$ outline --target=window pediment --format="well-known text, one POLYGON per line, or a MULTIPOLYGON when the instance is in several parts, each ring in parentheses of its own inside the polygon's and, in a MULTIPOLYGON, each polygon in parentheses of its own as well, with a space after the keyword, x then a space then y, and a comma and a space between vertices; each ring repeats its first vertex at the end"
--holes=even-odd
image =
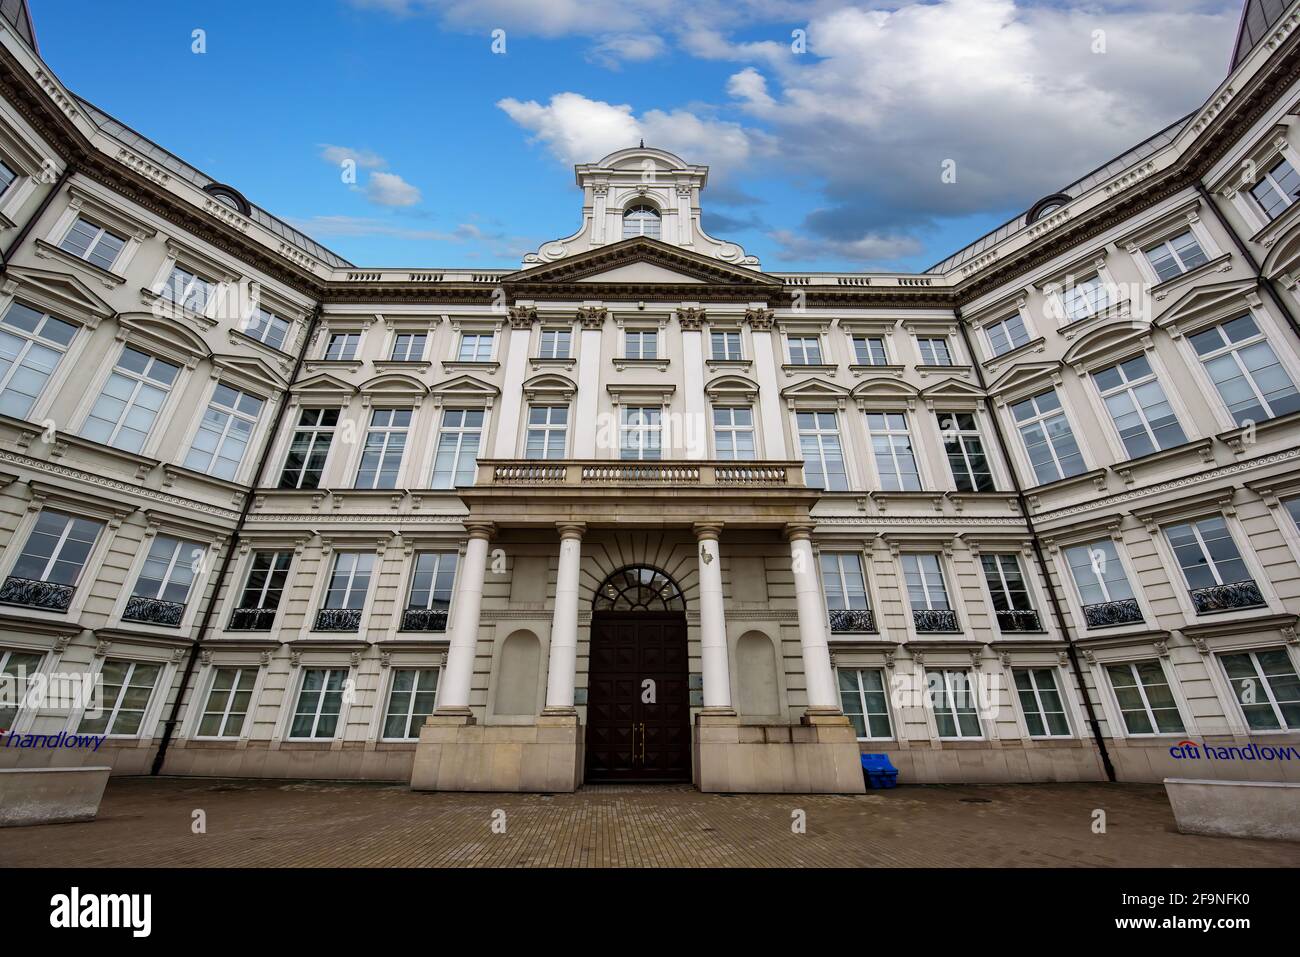
POLYGON ((854 387, 851 392, 860 410, 865 411, 882 408, 887 405, 905 404, 908 409, 913 409, 920 392, 917 388, 905 382, 889 378, 876 377, 865 381, 854 387))
POLYGON ((532 400, 540 398, 546 398, 567 401, 571 400, 577 389, 576 383, 566 377, 555 374, 545 373, 534 376, 523 383, 522 388, 527 399, 532 400))
POLYGON ((222 378, 267 398, 284 386, 284 380, 274 368, 260 358, 230 355, 212 355, 213 365, 222 372, 222 378))
POLYGON ((76 321, 93 330, 102 319, 113 315, 115 310, 74 275, 21 266, 9 266, 3 290, 56 316, 76 321))
POLYGON ((1016 365, 990 384, 988 388, 989 394, 998 396, 1000 401, 1011 401, 1031 392, 1048 388, 1060 383, 1062 364, 1056 361, 1046 363, 1024 363, 1016 365))
POLYGON ((1217 321, 1247 312, 1261 303, 1253 280, 1233 280, 1220 283, 1199 286, 1190 290, 1173 304, 1153 324, 1166 330, 1176 337, 1217 321))
POLYGON ((159 319, 148 313, 121 314, 118 318, 120 328, 119 337, 130 343, 139 345, 146 351, 177 361, 192 369, 203 359, 210 358, 212 354, 204 340, 188 328, 178 323, 159 319))
POLYGON ((752 402, 758 394, 760 387, 757 383, 750 379, 739 375, 724 375, 713 379, 705 385, 705 392, 711 402, 734 402, 739 401, 752 402))
POLYGON ((417 403, 429 393, 429 389, 418 379, 412 376, 400 373, 385 373, 373 377, 359 385, 359 391, 368 398, 388 398, 409 400, 417 403))
POLYGON ((983 401, 985 394, 978 388, 954 378, 947 378, 928 387, 919 394, 932 407, 937 403, 942 403, 945 407, 962 409, 973 408, 983 401))
POLYGON ((353 385, 328 373, 321 372, 310 376, 293 386, 292 393, 299 404, 320 404, 330 406, 346 405, 348 401, 357 391, 353 385))
POLYGON ((501 391, 490 384, 469 375, 461 375, 431 386, 429 392, 435 405, 456 406, 464 406, 476 408, 490 408, 501 391))
POLYGON ((780 395, 788 407, 795 408, 831 407, 836 408, 844 408, 850 393, 848 389, 826 380, 817 377, 804 380, 781 391, 780 395))

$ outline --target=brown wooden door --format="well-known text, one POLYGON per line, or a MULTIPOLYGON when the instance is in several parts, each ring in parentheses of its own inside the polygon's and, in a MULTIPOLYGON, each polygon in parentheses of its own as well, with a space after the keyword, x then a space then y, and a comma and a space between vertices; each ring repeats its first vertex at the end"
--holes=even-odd
POLYGON ((592 620, 586 740, 586 779, 590 781, 689 781, 691 777, 687 639, 683 614, 640 612, 625 614, 597 613, 592 620))

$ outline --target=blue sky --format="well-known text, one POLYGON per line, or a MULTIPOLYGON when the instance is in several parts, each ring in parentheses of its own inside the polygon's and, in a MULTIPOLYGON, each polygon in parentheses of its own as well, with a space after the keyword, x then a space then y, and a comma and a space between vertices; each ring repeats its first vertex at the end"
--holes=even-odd
POLYGON ((30 0, 43 57, 72 90, 360 265, 511 266, 542 242, 574 231, 581 208, 571 166, 644 138, 713 169, 703 198, 706 228, 759 256, 766 269, 922 269, 1199 105, 1225 73, 1239 6, 1238 0, 924 0, 812 0, 310 0, 247 2, 30 0), (339 159, 358 161, 357 184, 342 182, 339 159), (206 53, 192 52, 195 29, 205 30, 206 53), (492 52, 496 30, 504 31, 505 53, 492 52), (957 182, 942 181, 950 160, 957 182))

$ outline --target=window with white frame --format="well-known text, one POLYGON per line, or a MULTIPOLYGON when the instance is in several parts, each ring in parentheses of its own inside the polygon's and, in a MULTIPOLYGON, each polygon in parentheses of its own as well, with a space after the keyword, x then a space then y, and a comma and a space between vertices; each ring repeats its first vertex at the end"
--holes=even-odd
POLYGON ((233 611, 228 630, 251 631, 269 631, 273 622, 286 588, 289 571, 292 565, 293 553, 286 550, 277 551, 259 550, 253 554, 237 608, 233 611))
POLYGON ((27 417, 61 361, 79 327, 14 300, 0 320, 0 413, 21 419, 27 417))
POLYGON ((1072 281, 1059 291, 1065 322, 1071 322, 1081 320, 1097 314, 1108 308, 1110 304, 1109 290, 1100 275, 1094 275, 1080 281, 1072 281))
POLYGON ((721 460, 754 460, 756 456, 752 409, 747 406, 742 407, 714 406, 713 411, 714 437, 716 457, 721 460))
POLYGON ((661 218, 659 213, 654 207, 644 204, 640 204, 628 208, 623 215, 623 239, 643 236, 658 239, 661 235, 661 218))
POLYGON ((1134 735, 1172 734, 1185 732, 1185 727, 1167 678, 1159 661, 1154 658, 1140 661, 1106 665, 1106 669, 1128 733, 1134 735))
POLYGON ((881 489, 889 491, 915 491, 921 489, 921 481, 909 430, 907 413, 901 412, 866 413, 866 418, 881 489))
POLYGON ((568 406, 535 405, 529 407, 526 443, 526 459, 564 459, 567 447, 567 436, 568 406))
POLYGON ((239 738, 250 706, 258 669, 247 667, 215 668, 212 682, 204 709, 200 719, 197 736, 209 738, 239 738))
POLYGON ((336 553, 321 608, 317 612, 314 631, 356 632, 359 628, 373 572, 375 555, 371 552, 344 551, 336 553))
POLYGON ((1011 411, 1038 483, 1045 484, 1084 472, 1086 468, 1082 455, 1056 391, 1049 390, 1011 405, 1011 411))
POLYGON ((78 216, 60 243, 61 249, 104 270, 111 270, 127 239, 82 216, 78 216))
POLYGON ((888 359, 885 341, 882 337, 856 336, 852 339, 856 363, 862 365, 888 365, 888 359))
POLYGON ((1064 552, 1079 598, 1086 624, 1090 629, 1142 622, 1143 616, 1113 541, 1108 538, 1066 548, 1064 552))
POLYGON ((968 492, 987 492, 996 490, 989 461, 982 446, 982 440, 975 415, 969 412, 938 412, 936 415, 945 451, 957 490, 968 492))
POLYGON ((445 631, 447 624, 459 554, 453 551, 424 551, 416 554, 409 588, 407 605, 402 620, 401 631, 445 631))
POLYGON ((1249 189, 1250 194, 1266 218, 1271 221, 1300 199, 1300 177, 1286 158, 1279 158, 1249 189))
POLYGON ((823 589, 832 633, 873 633, 877 630, 869 599, 861 553, 824 551, 819 554, 823 589))
POLYGON ((355 483, 356 488, 369 489, 396 489, 412 418, 412 409, 373 409, 371 415, 371 423, 366 435, 355 483))
POLYGON ((1285 647, 1271 647, 1235 653, 1218 655, 1242 713, 1250 729, 1254 731, 1292 730, 1300 728, 1300 679, 1285 647))
POLYGON ((1030 336, 1020 312, 1016 312, 1000 320, 984 326, 985 335, 994 355, 1002 355, 1030 342, 1030 336))
POLYGON ((1057 686, 1056 668, 1021 668, 1012 670, 1017 693, 1030 737, 1046 737, 1069 736, 1071 732, 1062 697, 1057 686))
POLYGON ((161 298, 192 312, 200 314, 204 313, 216 287, 216 283, 175 264, 160 294, 161 298))
POLYGON ((495 336, 494 332, 466 332, 461 335, 457 357, 458 362, 488 362, 492 359, 495 336))
POLYGON ((262 410, 264 400, 224 383, 218 383, 184 462, 185 467, 222 479, 233 480, 242 461, 262 410))
POLYGON ((623 406, 620 409, 620 438, 619 458, 624 459, 657 460, 661 458, 661 415, 662 411, 661 407, 623 406))
POLYGON ((734 330, 723 330, 719 331, 712 331, 710 336, 711 346, 711 359, 718 360, 738 361, 743 359, 741 332, 734 330))
POLYGON ((343 693, 348 674, 347 669, 308 668, 303 670, 302 682, 290 728, 289 737, 299 739, 332 739, 336 734, 343 701, 343 693))
POLYGON ((0 160, 0 196, 7 194, 9 188, 17 178, 17 173, 6 163, 0 160))
POLYGON ((640 329, 629 329, 624 331, 624 358, 638 360, 652 360, 658 358, 658 330, 640 329))
POLYGON ((932 553, 905 553, 900 557, 914 625, 917 633, 948 633, 960 631, 957 616, 949 601, 940 556, 932 553))
POLYGON ((540 334, 539 349, 539 358, 556 360, 571 358, 571 347, 572 333, 570 329, 543 329, 540 334))
POLYGON ((392 351, 390 357, 391 361, 408 362, 415 362, 423 360, 427 341, 427 333, 399 333, 394 337, 392 351))
POLYGON ((1028 585, 1024 576, 1019 555, 1005 554, 982 554, 979 559, 992 600, 995 617, 1000 633, 1037 633, 1043 631, 1041 619, 1033 604, 1028 585))
POLYGON ((805 483, 808 487, 834 491, 847 491, 848 485, 845 459, 839 433, 836 413, 832 411, 809 411, 795 413, 801 458, 803 462, 805 483))
POLYGON ((178 366, 126 346, 122 353, 81 429, 82 437, 137 454, 142 450, 179 372, 178 366))
POLYGON ((435 457, 432 481, 433 488, 449 488, 473 484, 484 422, 484 411, 480 409, 446 409, 443 413, 435 457))
POLYGON ((174 627, 181 625, 186 603, 194 581, 207 553, 207 548, 200 543, 163 534, 156 534, 151 541, 148 552, 122 616, 123 620, 174 627))
POLYGON ((1247 314, 1194 334, 1188 337, 1229 412, 1238 425, 1265 420, 1300 410, 1300 393, 1252 315, 1247 314))
POLYGON ((434 711, 439 673, 437 669, 402 669, 393 670, 392 684, 385 716, 382 737, 386 739, 405 740, 417 739, 426 720, 434 711))
POLYGON ((1185 578, 1195 611, 1201 614, 1244 608, 1264 606, 1265 601, 1237 547, 1222 515, 1213 515, 1197 520, 1166 526, 1164 531, 1185 578))
POLYGON ((250 337, 278 351, 283 351, 290 327, 290 322, 261 307, 256 307, 246 321, 244 333, 250 337))
POLYGON ((787 344, 789 355, 789 362, 794 365, 819 365, 823 363, 820 336, 794 336, 787 336, 787 344))
POLYGON ((9 688, 9 695, 0 695, 0 729, 9 731, 13 728, 19 710, 25 699, 31 678, 39 671, 43 658, 43 653, 27 652, 0 648, 0 684, 9 688))
POLYGON ((927 670, 926 675, 928 695, 940 738, 958 739, 983 737, 978 713, 978 701, 977 688, 970 672, 962 670, 927 670))
POLYGON ((893 737, 887 701, 884 675, 882 669, 841 669, 837 672, 842 712, 853 723, 858 740, 874 740, 889 739, 893 737))
POLYGON ((0 588, 0 603, 24 605, 61 611, 69 608, 73 594, 96 542, 105 527, 103 522, 46 509, 41 511, 8 577, 0 588))
POLYGON ((1201 266, 1209 260, 1194 233, 1189 229, 1181 233, 1146 247, 1143 252, 1148 262, 1161 282, 1167 281, 1201 266))
POLYGON ((953 366, 953 359, 947 337, 918 337, 916 341, 921 364, 933 366, 953 366))
POLYGON ((352 361, 357 360, 361 333, 353 332, 332 333, 328 341, 324 358, 329 361, 352 361))
POLYGON ((1185 443, 1186 436, 1146 355, 1139 356, 1093 373, 1092 377, 1129 456, 1135 458, 1185 443))
POLYGON ((340 409, 301 409, 298 426, 292 438, 278 485, 279 488, 318 489, 339 420, 340 409))
POLYGON ((1283 503, 1298 532, 1300 532, 1300 497, 1294 497, 1287 500, 1283 503))
POLYGON ((106 659, 99 676, 101 681, 99 717, 83 716, 78 727, 78 733, 103 734, 114 736, 138 736, 141 732, 144 717, 162 669, 162 665, 118 659, 106 659))

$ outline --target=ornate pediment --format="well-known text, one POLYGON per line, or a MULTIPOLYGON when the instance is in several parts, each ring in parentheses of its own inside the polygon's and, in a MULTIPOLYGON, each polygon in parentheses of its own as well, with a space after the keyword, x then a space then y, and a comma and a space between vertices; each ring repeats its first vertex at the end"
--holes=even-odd
POLYGON ((552 373, 542 373, 527 379, 522 385, 523 392, 527 399, 532 400, 540 398, 569 401, 577 390, 577 386, 572 380, 564 376, 552 373))
POLYGON ((359 391, 369 396, 408 399, 415 402, 427 395, 429 391, 425 384, 415 377, 402 373, 381 373, 362 383, 359 391))
POLYGON ((1077 370, 1080 374, 1101 364, 1116 361, 1144 348, 1144 339, 1149 344, 1151 328, 1147 323, 1130 321, 1113 323, 1096 329, 1079 338, 1064 354, 1063 361, 1077 370))
POLYGON ((814 377, 803 380, 781 391, 780 395, 789 407, 796 408, 844 408, 850 395, 849 390, 830 381, 814 377))
POLYGON ((919 390, 907 383, 896 379, 880 377, 874 377, 864 381, 853 388, 851 394, 860 409, 867 411, 881 410, 889 406, 896 408, 901 404, 911 408, 919 394, 919 390))
POLYGON ((1021 363, 1014 365, 988 386, 989 395, 1000 395, 1008 393, 1015 393, 1035 387, 1047 388, 1060 379, 1062 366, 1060 362, 1040 362, 1036 363, 1021 363))
POLYGON ((709 381, 705 386, 705 393, 712 402, 726 401, 752 401, 757 395, 760 388, 757 382, 740 375, 729 374, 719 376, 709 381))
POLYGON ((1256 283, 1252 278, 1199 286, 1192 289, 1174 303, 1155 320, 1155 325, 1168 331, 1173 335, 1178 335, 1203 324, 1230 317, 1235 313, 1243 313, 1260 304, 1256 283))
POLYGON ((920 396, 928 402, 933 402, 937 400, 950 401, 954 400, 966 402, 981 401, 985 394, 981 389, 966 382, 950 377, 931 385, 920 392, 920 396))
POLYGON ((222 354, 213 354, 212 359, 213 363, 222 373, 222 378, 230 380, 231 384, 251 387, 256 392, 269 393, 284 388, 284 377, 270 364, 258 357, 222 354))
POLYGON ((122 314, 118 318, 121 337, 146 351, 181 362, 191 368, 195 367, 199 361, 212 355, 211 351, 203 338, 181 323, 156 317, 150 313, 139 312, 122 314))
POLYGON ((3 291, 59 317, 77 321, 91 328, 95 327, 101 319, 112 316, 115 310, 74 275, 29 267, 11 265, 7 267, 3 291))
POLYGON ((326 372, 320 372, 310 376, 293 385, 291 392, 301 401, 305 399, 319 402, 344 403, 357 391, 353 385, 326 372))
POLYGON ((469 375, 460 375, 431 386, 428 392, 436 405, 451 406, 462 405, 477 408, 491 407, 500 392, 495 386, 469 375))

